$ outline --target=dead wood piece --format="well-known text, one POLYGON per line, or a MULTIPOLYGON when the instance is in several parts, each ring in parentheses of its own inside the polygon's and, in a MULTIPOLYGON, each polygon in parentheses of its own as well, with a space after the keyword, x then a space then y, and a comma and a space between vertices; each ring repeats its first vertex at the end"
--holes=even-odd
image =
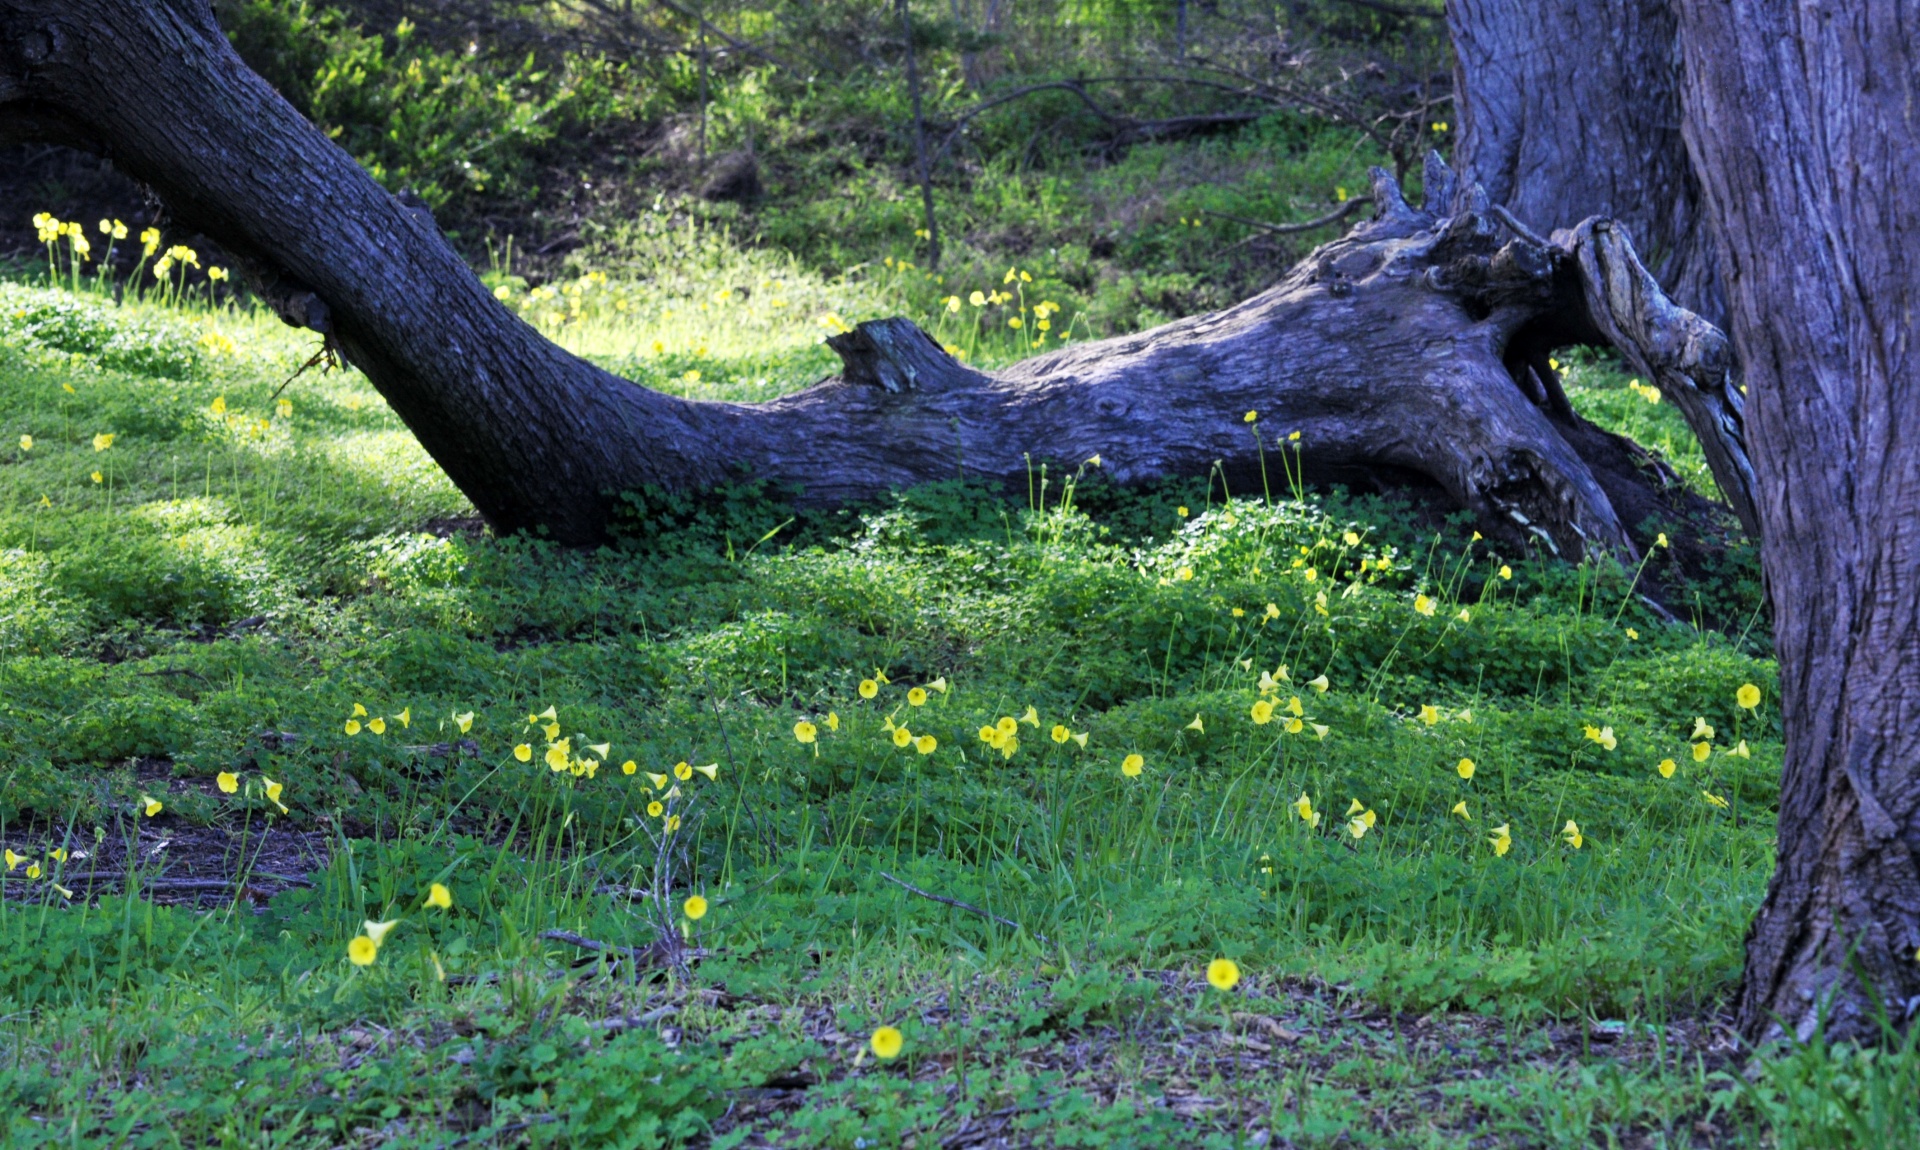
POLYGON ((669 947, 658 942, 637 948, 597 941, 573 932, 559 930, 549 930, 540 935, 543 939, 565 943, 584 950, 628 957, 643 967, 664 969, 683 965, 690 960, 707 957, 711 953, 707 949, 687 946, 669 947))
POLYGON ((886 872, 879 872, 879 876, 917 896, 980 916, 1016 931, 1027 933, 1043 944, 1048 944, 1048 940, 1043 936, 1027 930, 1018 922, 996 915, 962 901, 923 890, 899 879, 886 872))

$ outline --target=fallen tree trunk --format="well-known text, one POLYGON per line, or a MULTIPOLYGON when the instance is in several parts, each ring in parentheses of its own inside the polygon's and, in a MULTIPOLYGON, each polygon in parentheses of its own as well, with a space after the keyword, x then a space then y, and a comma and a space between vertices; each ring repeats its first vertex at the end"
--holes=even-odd
POLYGON ((365 373, 478 510, 500 531, 544 528, 563 542, 601 539, 614 493, 650 484, 674 490, 752 476, 802 489, 809 502, 862 499, 915 483, 966 475, 1023 484, 1032 461, 1100 459, 1120 483, 1221 468, 1247 490, 1275 433, 1297 433, 1308 478, 1420 477, 1481 516, 1488 531, 1539 539, 1561 554, 1637 552, 1628 529, 1671 502, 1671 478, 1628 442, 1585 423, 1569 408, 1547 353, 1570 342, 1614 343, 1687 413, 1740 520, 1756 535, 1736 384, 1720 332, 1667 300, 1620 230, 1597 218, 1543 240, 1430 158, 1424 208, 1409 206, 1388 174, 1375 172, 1373 218, 1317 250, 1275 287, 1235 307, 1131 336, 1071 346, 990 374, 962 366, 907 320, 871 322, 830 341, 847 366, 841 377, 766 404, 699 403, 645 390, 562 352, 494 300, 423 215, 405 208, 242 64, 198 0, 0 0, 0 121, 11 136, 50 136, 102 152, 165 199, 181 222, 221 242, 258 292, 289 321, 314 329, 365 373))

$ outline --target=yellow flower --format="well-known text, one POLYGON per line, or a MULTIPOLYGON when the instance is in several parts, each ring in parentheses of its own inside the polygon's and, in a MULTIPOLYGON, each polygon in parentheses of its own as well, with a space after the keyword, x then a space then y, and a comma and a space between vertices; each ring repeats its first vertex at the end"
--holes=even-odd
POLYGON ((863 679, 858 686, 858 693, 862 698, 871 699, 878 694, 878 683, 872 679, 863 679))
POLYGON ((1664 778, 1670 779, 1674 774, 1677 768, 1675 761, 1670 758, 1662 760, 1658 765, 1657 769, 1660 775, 1664 778))
POLYGON ((937 738, 929 734, 924 734, 914 739, 915 749, 922 755, 932 754, 937 748, 937 738))
POLYGON ((1576 850, 1580 849, 1584 843, 1584 838, 1576 822, 1568 819, 1563 829, 1562 835, 1566 842, 1576 850))
POLYGON ((1618 743, 1611 726, 1602 727, 1595 741, 1609 751, 1614 751, 1617 747, 1618 743))
POLYGON ((1330 687, 1330 681, 1324 673, 1307 682, 1306 685, 1317 692, 1324 694, 1330 687))
POLYGON ((142 793, 141 800, 144 813, 149 818, 157 816, 163 809, 162 802, 142 793))
POLYGON ((1760 689, 1752 683, 1745 683, 1736 691, 1736 702, 1740 707, 1751 711, 1758 707, 1761 697, 1760 689))
POLYGON ((1271 620, 1279 618, 1281 612, 1275 603, 1270 602, 1265 607, 1263 613, 1266 619, 1271 620))
POLYGON ((529 725, 542 721, 549 722, 553 722, 557 721, 557 710, 555 706, 550 705, 545 711, 539 714, 529 716, 528 721, 529 725))
POLYGON ((1290 734, 1298 734, 1302 732, 1304 728, 1304 724, 1301 718, 1288 718, 1284 724, 1284 730, 1290 734))
POLYGON ((373 733, 377 735, 384 734, 386 728, 386 724, 383 718, 377 716, 369 720, 368 729, 373 733))
POLYGON ((1417 594, 1414 603, 1414 609, 1419 615, 1431 617, 1435 612, 1435 606, 1434 601, 1424 594, 1417 594))
POLYGON ((890 1026, 882 1026, 872 1033, 869 1045, 875 1056, 883 1060, 890 1060, 900 1055, 904 1042, 903 1037, 900 1031, 890 1026))
POLYGON ((1493 829, 1493 833, 1489 836, 1489 840, 1493 847, 1496 857, 1503 857, 1509 850, 1511 846, 1511 838, 1509 824, 1503 824, 1493 829))
POLYGON ((704 917, 708 910, 708 902, 704 897, 696 894, 686 899, 683 905, 683 911, 688 919, 696 921, 704 917))
POLYGON ((1465 623, 1470 622, 1471 618, 1470 612, 1468 608, 1463 607, 1458 613, 1457 617, 1460 622, 1465 623))
POLYGON ((1330 732, 1330 727, 1323 724, 1314 723, 1309 724, 1316 734, 1318 739, 1324 740, 1330 732))
POLYGON ((1702 789, 1701 795, 1709 804, 1717 808, 1726 809, 1729 805, 1728 801, 1724 798, 1702 789))
POLYGON ((568 767, 571 756, 570 739, 561 739, 549 746, 543 757, 548 766, 555 772, 563 771, 568 767))
POLYGON ((1703 741, 1692 745, 1692 756, 1695 762, 1705 762, 1711 754, 1711 744, 1703 741))
POLYGON ((660 817, 664 811, 664 807, 662 803, 657 800, 649 801, 645 811, 649 817, 660 817))
POLYGON ((101 484, 105 481, 102 471, 96 470, 90 474, 91 481, 96 484, 101 484))
POLYGON ((558 739, 561 730, 560 725, 556 722, 550 722, 543 729, 544 736, 550 741, 558 739))
POLYGON ((286 419, 290 418, 293 412, 293 404, 291 400, 286 398, 277 399, 275 406, 276 414, 279 418, 286 419))
POLYGON ((438 882, 430 883, 428 896, 423 904, 423 908, 451 909, 452 903, 450 892, 446 886, 438 882))
POLYGON ((1302 702, 1298 696, 1291 696, 1286 706, 1286 710, 1292 715, 1297 718, 1303 718, 1304 714, 1302 702))
POLYGON ((1066 725, 1056 724, 1051 728, 1050 735, 1051 739, 1057 744, 1065 744, 1071 737, 1071 731, 1066 725))
POLYGON ((383 944, 384 937, 394 926, 398 925, 399 920, 391 920, 384 922, 367 921, 363 921, 363 929, 366 935, 376 947, 383 944))
POLYGON ((1083 751, 1087 748, 1088 733, 1083 732, 1072 735, 1072 739, 1076 742, 1083 751))
POLYGON ((1020 741, 1017 737, 1009 735, 1001 737, 1000 741, 995 744, 995 748, 1001 752, 1004 759, 1010 759, 1020 749, 1020 741))
POLYGON ((10 872, 16 868, 21 862, 26 861, 24 856, 20 856, 9 848, 4 851, 4 859, 7 871, 10 872))
POLYGON ((1503 580, 1511 580, 1513 573, 1511 567, 1503 564, 1499 569, 1498 573, 1498 577, 1503 580))
POLYGON ((1251 718, 1256 725, 1264 725, 1270 722, 1273 716, 1273 704, 1263 699, 1255 702, 1251 709, 1251 718))
POLYGON ((1469 758, 1461 758, 1456 766, 1456 772, 1462 780, 1472 780, 1476 767, 1474 761, 1469 758))
POLYGON ((681 817, 678 815, 671 815, 666 818, 663 824, 665 831, 670 833, 678 830, 681 824, 681 817))
POLYGON ((1209 963, 1206 974, 1209 984, 1219 991, 1231 991, 1240 979, 1240 972, 1236 963, 1226 958, 1216 958, 1209 963))
POLYGON ((239 780, 237 774, 230 772, 220 772, 216 777, 216 785, 221 792, 227 794, 233 794, 237 792, 239 780))
POLYGON ((1663 532, 1658 534, 1655 542, 1656 546, 1667 549, 1670 545, 1667 535, 1663 532))
POLYGON ((1750 750, 1746 741, 1747 740, 1741 739, 1734 748, 1726 753, 1731 756, 1743 758, 1750 758, 1750 750))
POLYGON ((34 440, 32 436, 23 434, 19 440, 19 446, 22 451, 30 451, 34 444, 34 440))
POLYGON ((350 940, 347 953, 350 960, 356 966, 367 966, 376 961, 378 953, 378 944, 363 934, 350 940))
POLYGON ((1121 767, 1122 774, 1127 777, 1137 777, 1142 773, 1144 765, 1144 757, 1137 753, 1131 753, 1124 758, 1121 767))
POLYGON ((1002 716, 995 724, 996 731, 1003 736, 1011 736, 1017 732, 1018 721, 1010 716, 1002 716))
POLYGON ((892 741, 896 747, 904 747, 913 741, 913 736, 906 726, 898 726, 893 730, 892 741))
POLYGON ((1256 411, 1250 410, 1245 413, 1243 418, 1243 422, 1251 424, 1257 421, 1258 416, 1256 411))
POLYGON ((49 857, 54 861, 58 863, 63 863, 67 860, 68 852, 63 848, 54 848, 48 852, 49 857))
POLYGON ((473 711, 454 715, 453 719, 460 732, 464 734, 470 732, 474 717, 473 711))
MULTIPOLYGON (((404 710, 393 717, 399 722, 403 728, 410 728, 410 707, 402 709, 404 710)), ((604 755, 604 748, 601 753, 604 755)))
POLYGON ((527 744, 523 743, 516 746, 513 750, 513 755, 520 763, 526 763, 530 761, 532 756, 532 748, 527 744))
POLYGON ((1457 815, 1467 821, 1471 821, 1471 816, 1469 812, 1465 801, 1461 800, 1451 808, 1450 813, 1457 815))
POLYGON ((711 764, 693 766, 691 769, 695 772, 703 774, 711 781, 717 781, 718 766, 716 762, 711 764))
POLYGON ((1185 729, 1192 730, 1200 733, 1204 733, 1204 728, 1201 715, 1197 712, 1192 721, 1184 727, 1185 729))
POLYGON ((948 692, 948 684, 944 676, 940 676, 927 685, 929 690, 935 690, 944 694, 948 692))
POLYGON ((284 790, 284 785, 263 775, 262 780, 267 798, 278 806, 283 814, 288 812, 288 808, 281 802, 280 797, 284 790))
POLYGON ((1316 813, 1313 809, 1309 796, 1303 792, 1301 796, 1292 803, 1293 808, 1301 820, 1317 825, 1318 819, 1316 813))
POLYGON ((359 721, 354 719, 350 719, 345 722, 343 729, 348 736, 355 736, 361 731, 362 727, 359 721))
POLYGON ((1715 736, 1715 730, 1713 726, 1707 723, 1703 717, 1696 717, 1695 725, 1689 739, 1695 741, 1711 741, 1715 736))
POLYGON ((817 737, 817 729, 810 721, 800 720, 793 725, 793 734, 797 741, 803 744, 813 744, 817 737))
POLYGON ((1636 641, 1641 637, 1636 628, 1630 627, 1626 627, 1625 633, 1629 641, 1636 641))
POLYGON ((111 447, 115 439, 115 433, 101 433, 94 436, 92 440, 93 449, 97 452, 102 452, 111 447))
POLYGON ((210 406, 210 411, 216 415, 226 414, 227 406, 223 396, 217 396, 210 406))
POLYGON ((907 693, 907 700, 910 705, 916 707, 924 706, 928 698, 926 690, 917 686, 909 689, 907 693))
POLYGON ((983 742, 993 746, 1002 736, 998 728, 992 725, 983 725, 977 732, 979 739, 983 742))
POLYGON ((1348 833, 1357 840, 1365 836, 1369 828, 1370 824, 1363 818, 1356 817, 1349 820, 1347 824, 1348 833))
POLYGON ((667 775, 648 772, 645 776, 650 780, 655 790, 664 790, 668 785, 669 780, 667 775))

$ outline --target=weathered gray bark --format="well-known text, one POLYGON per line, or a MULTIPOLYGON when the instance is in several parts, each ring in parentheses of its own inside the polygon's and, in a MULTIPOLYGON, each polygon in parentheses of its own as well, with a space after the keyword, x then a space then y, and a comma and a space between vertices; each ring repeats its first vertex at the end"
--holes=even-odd
POLYGON ((1846 4, 1774 0, 1681 0, 1688 140, 1703 180, 1729 292, 1734 340, 1748 374, 1759 511, 1767 530, 1763 556, 1773 608, 1786 748, 1778 828, 1778 868, 1749 936, 1739 1024, 1750 1039, 1809 1034, 1824 1015, 1830 1036, 1876 1038, 1881 1010, 1903 1027, 1920 1004, 1920 878, 1913 853, 1920 844, 1920 438, 1920 372, 1913 345, 1920 306, 1920 199, 1910 175, 1920 163, 1920 2, 1883 0, 1846 4))
POLYGON ((1447 0, 1447 17, 1456 52, 1457 168, 1522 220, 1539 226, 1601 214, 1627 226, 1649 267, 1673 299, 1718 324, 1724 321, 1724 301, 1716 279, 1714 256, 1699 207, 1699 190, 1682 137, 1677 23, 1669 0, 1447 0))
POLYGON ((1555 345, 1619 339, 1715 445, 1716 476, 1749 524, 1737 395, 1717 332, 1665 300, 1618 229, 1596 220, 1543 241, 1497 211, 1434 158, 1427 172, 1427 210, 1410 208, 1386 173, 1375 173, 1375 218, 1315 252, 1278 286, 1233 308, 1132 336, 1064 348, 990 375, 960 365, 906 320, 870 323, 832 342, 848 364, 843 377, 763 405, 692 402, 641 389, 561 352, 495 302, 427 221, 406 210, 242 65, 196 0, 0 0, 0 111, 15 130, 50 130, 90 144, 158 191, 184 223, 218 240, 283 316, 325 333, 370 379, 474 505, 500 530, 545 528, 562 541, 599 539, 613 493, 649 483, 676 489, 736 479, 741 468, 824 501, 872 497, 897 487, 965 474, 1023 484, 1031 460, 1079 461, 1097 454, 1121 483, 1224 467, 1246 489, 1259 481, 1256 436, 1299 431, 1310 476, 1423 476, 1498 531, 1543 539, 1565 555, 1594 546, 1632 556, 1629 529, 1672 500, 1659 469, 1625 441, 1598 431, 1571 412, 1546 359, 1555 345))

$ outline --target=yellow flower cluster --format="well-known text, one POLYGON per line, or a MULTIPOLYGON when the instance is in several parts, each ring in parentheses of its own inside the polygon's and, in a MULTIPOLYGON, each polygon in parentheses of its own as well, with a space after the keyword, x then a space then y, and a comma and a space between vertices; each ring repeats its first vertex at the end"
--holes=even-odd
MULTIPOLYGON (((290 813, 289 809, 281 800, 281 796, 284 791, 284 784, 262 774, 260 780, 262 792, 269 802, 273 803, 283 815, 290 813)), ((216 786, 223 794, 234 795, 240 791, 242 784, 240 776, 233 772, 220 772, 216 777, 216 786)))
POLYGON ((37 881, 44 877, 49 879, 53 889, 64 898, 71 899, 74 893, 54 880, 54 872, 71 857, 76 860, 87 857, 86 852, 75 852, 70 855, 66 848, 48 848, 38 857, 19 854, 9 848, 0 853, 0 859, 5 863, 5 873, 10 874, 25 864, 24 877, 30 881, 37 881))
MULTIPOLYGON (((349 717, 345 721, 343 727, 345 734, 351 737, 359 735, 363 729, 377 736, 385 734, 388 729, 387 717, 371 714, 365 706, 356 702, 352 707, 349 717), (362 719, 366 720, 363 728, 362 719)), ((404 729, 410 728, 411 720, 410 706, 390 717, 404 729)))

